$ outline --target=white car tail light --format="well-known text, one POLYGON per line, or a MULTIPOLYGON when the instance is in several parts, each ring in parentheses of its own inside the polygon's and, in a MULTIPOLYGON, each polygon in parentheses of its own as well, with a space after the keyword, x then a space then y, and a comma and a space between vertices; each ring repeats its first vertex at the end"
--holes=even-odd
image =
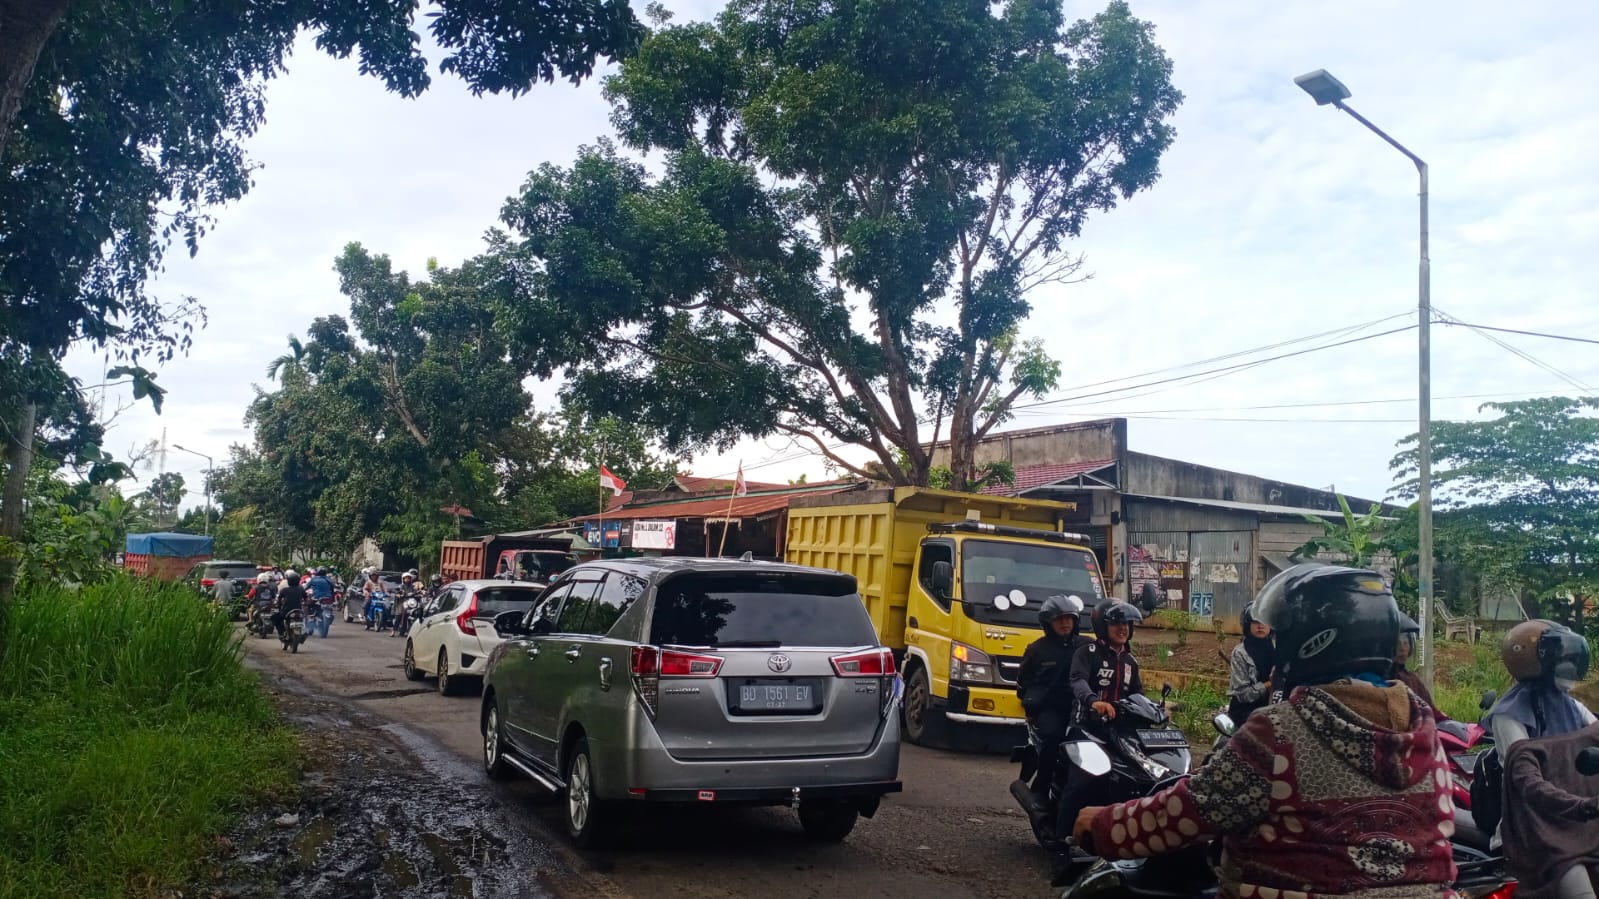
POLYGON ((466 609, 456 617, 456 624, 461 633, 474 636, 478 633, 471 620, 477 615, 478 605, 477 596, 474 592, 466 609))

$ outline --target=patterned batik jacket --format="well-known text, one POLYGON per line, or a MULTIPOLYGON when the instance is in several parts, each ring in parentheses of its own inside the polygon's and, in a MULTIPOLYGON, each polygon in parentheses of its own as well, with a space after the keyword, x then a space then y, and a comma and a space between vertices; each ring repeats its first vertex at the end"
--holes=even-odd
POLYGON ((1447 764, 1429 708, 1400 683, 1384 687, 1346 681, 1321 687, 1295 689, 1288 700, 1261 709, 1192 777, 1154 796, 1107 807, 1094 819, 1094 847, 1106 858, 1144 858, 1215 837, 1223 839, 1218 876, 1224 893, 1238 899, 1311 899, 1352 896, 1368 899, 1438 899, 1455 895, 1450 885, 1456 877, 1450 842, 1454 829, 1447 764))

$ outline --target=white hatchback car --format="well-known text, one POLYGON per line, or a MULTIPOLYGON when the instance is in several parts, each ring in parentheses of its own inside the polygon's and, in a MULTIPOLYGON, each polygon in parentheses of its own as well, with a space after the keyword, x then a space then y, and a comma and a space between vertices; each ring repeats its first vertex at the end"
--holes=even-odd
POLYGON ((450 695, 462 687, 465 678, 480 683, 491 652, 503 640, 493 625, 495 616, 510 610, 527 611, 543 591, 542 584, 483 579, 459 581, 446 586, 438 598, 423 609, 408 631, 403 660, 405 675, 412 680, 435 676, 440 694, 450 695))

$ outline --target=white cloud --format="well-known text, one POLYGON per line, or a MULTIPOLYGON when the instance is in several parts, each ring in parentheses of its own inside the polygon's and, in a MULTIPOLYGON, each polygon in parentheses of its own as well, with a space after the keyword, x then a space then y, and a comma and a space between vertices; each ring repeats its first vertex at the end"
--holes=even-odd
MULTIPOLYGON (((1599 9, 1576 4, 1457 2, 1305 4, 1152 0, 1134 3, 1135 13, 1156 22, 1186 98, 1159 185, 1090 224, 1079 246, 1096 278, 1084 284, 1039 292, 1031 326, 1065 363, 1067 386, 1149 370, 1415 309, 1416 179, 1409 162, 1345 115, 1315 106, 1291 81, 1302 72, 1325 66, 1351 87, 1352 105, 1422 155, 1431 164, 1433 295, 1436 305, 1468 321, 1596 336, 1599 322, 1592 285, 1599 282, 1599 178, 1589 162, 1599 137, 1599 109, 1590 96, 1599 66, 1599 9)), ((196 259, 175 262, 158 286, 165 294, 193 293, 207 304, 212 321, 191 355, 168 366, 160 378, 171 391, 165 416, 129 413, 108 442, 117 448, 161 434, 219 457, 244 434, 240 419, 267 362, 317 315, 347 312, 330 267, 345 241, 357 240, 416 272, 430 255, 450 264, 476 251, 503 201, 540 162, 568 163, 578 147, 609 131, 597 84, 543 86, 519 100, 472 97, 456 80, 442 76, 421 100, 405 101, 306 46, 269 93, 269 121, 250 149, 264 167, 249 198, 225 211, 196 259)), ((1344 423, 1132 420, 1135 449, 1376 497, 1388 488, 1386 463, 1414 414, 1414 402, 1321 408, 1157 413, 1168 417, 1336 419, 1344 423)), ((1101 414, 1415 397, 1414 332, 1264 366, 1210 382, 1135 398, 1097 400, 1074 412, 1101 414)), ((1569 391, 1559 380, 1462 329, 1434 327, 1434 395, 1523 395, 1569 391)), ((740 459, 760 479, 821 473, 814 456, 756 469, 755 464, 795 454, 776 438, 698 461, 699 474, 729 475, 740 459)), ((1599 383, 1599 358, 1582 345, 1499 335, 1589 383, 1599 383)), ((1471 416, 1481 399, 1437 399, 1439 417, 1471 416)), ((168 462, 195 482, 203 462, 178 454, 168 462)), ((1068 419, 1060 411, 1019 416, 1017 427, 1068 419)), ((680 19, 705 18, 715 6, 679 3, 680 19)), ((71 368, 91 378, 99 362, 77 353, 71 368)), ((1098 4, 1070 4, 1073 13, 1089 14, 1098 4)))

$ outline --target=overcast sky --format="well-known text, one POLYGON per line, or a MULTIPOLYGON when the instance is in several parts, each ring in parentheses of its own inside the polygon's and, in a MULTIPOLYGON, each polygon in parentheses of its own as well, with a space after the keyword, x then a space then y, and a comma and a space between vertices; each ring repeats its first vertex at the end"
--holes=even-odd
MULTIPOLYGON (((1409 162, 1346 115, 1315 105, 1291 80, 1300 73, 1326 67, 1351 88, 1351 105, 1426 159, 1431 166, 1433 303, 1467 322, 1598 338, 1599 175, 1592 163, 1599 140, 1599 6, 1548 2, 1509 6, 1495 2, 1194 3, 1189 0, 1132 0, 1134 13, 1155 23, 1185 97, 1158 185, 1090 223, 1080 243, 1092 281, 1038 291, 1027 333, 1044 337, 1065 368, 1059 403, 1022 410, 1012 428, 1126 414, 1134 450, 1376 498, 1388 491, 1395 441, 1414 430, 1417 352, 1414 330, 1236 371, 1224 377, 1076 400, 1081 395, 1236 363, 1239 359, 1102 386, 1085 386, 1396 316, 1359 334, 1415 322, 1417 243, 1416 173, 1409 162)), ((196 295, 211 321, 191 353, 160 372, 169 399, 159 417, 142 406, 120 416, 106 443, 115 453, 160 437, 223 460, 229 444, 250 440, 241 418, 270 361, 318 315, 349 313, 331 265, 345 243, 357 240, 416 274, 433 255, 449 266, 477 253, 504 200, 540 163, 570 164, 579 146, 611 132, 598 84, 543 86, 519 99, 473 98, 456 80, 441 76, 422 99, 405 101, 305 43, 268 94, 268 123, 247 147, 262 168, 247 199, 225 210, 195 259, 175 259, 155 286, 161 296, 196 295)), ((1471 418, 1484 400, 1580 392, 1561 378, 1461 327, 1433 327, 1434 417, 1471 418)), ((756 481, 824 475, 822 461, 775 437, 690 463, 697 475, 729 475, 740 460, 756 481)), ((1599 356, 1591 345, 1499 334, 1500 338, 1585 385, 1599 384, 1599 356)), ((184 473, 197 501, 205 461, 173 449, 165 468, 184 473)), ((77 352, 68 367, 88 384, 104 373, 101 359, 77 352)), ((709 18, 720 3, 677 0, 678 21, 709 18)), ((1074 2, 1071 15, 1088 16, 1102 5, 1074 2)), ((554 385, 539 386, 539 402, 554 403, 554 385)))

